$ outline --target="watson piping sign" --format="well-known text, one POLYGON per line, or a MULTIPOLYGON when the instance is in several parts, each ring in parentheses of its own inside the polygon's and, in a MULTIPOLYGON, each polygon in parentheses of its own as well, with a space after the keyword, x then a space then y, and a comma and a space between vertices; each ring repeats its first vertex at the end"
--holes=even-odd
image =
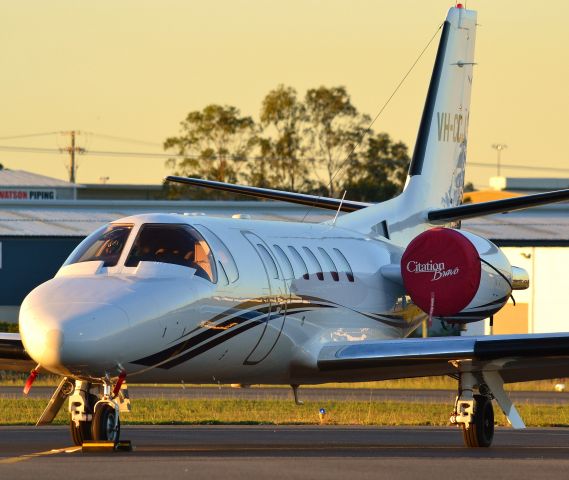
POLYGON ((56 190, 52 189, 0 189, 0 200, 31 200, 48 201, 57 199, 56 190))

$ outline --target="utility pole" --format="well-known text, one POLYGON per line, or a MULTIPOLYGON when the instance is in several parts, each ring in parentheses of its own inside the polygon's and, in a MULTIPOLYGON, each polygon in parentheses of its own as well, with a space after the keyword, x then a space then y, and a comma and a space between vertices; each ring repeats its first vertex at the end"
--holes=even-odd
POLYGON ((69 180, 70 183, 74 184, 73 195, 75 201, 77 199, 76 178, 76 174, 77 166, 75 156, 76 153, 84 153, 85 149, 81 147, 76 147, 76 135, 81 134, 80 131, 71 130, 73 131, 61 132, 66 135, 70 135, 71 139, 70 146, 65 148, 61 149, 61 151, 67 151, 70 155, 69 180))
POLYGON ((491 147, 497 151, 497 174, 498 178, 500 176, 501 158, 501 151, 507 148, 507 144, 501 144, 497 143, 499 144, 493 144, 491 147))

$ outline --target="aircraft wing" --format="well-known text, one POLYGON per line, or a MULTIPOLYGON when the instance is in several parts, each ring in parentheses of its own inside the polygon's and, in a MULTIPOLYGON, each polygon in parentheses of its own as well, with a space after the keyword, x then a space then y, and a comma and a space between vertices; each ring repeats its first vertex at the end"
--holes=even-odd
POLYGON ((505 213, 547 204, 561 202, 569 200, 569 189, 565 189, 554 191, 541 193, 493 201, 477 203, 465 204, 455 207, 433 210, 429 212, 427 216, 430 223, 437 224, 444 224, 449 222, 461 220, 499 213, 505 213))
POLYGON ((29 372, 37 365, 30 357, 25 350, 21 341, 20 334, 16 333, 0 333, 0 370, 22 371, 29 372))
POLYGON ((166 180, 172 182, 213 189, 231 192, 259 198, 263 198, 282 201, 333 210, 339 210, 345 212, 351 212, 365 208, 373 204, 362 202, 345 200, 313 195, 303 194, 278 190, 227 183, 188 177, 168 176, 166 180))
POLYGON ((323 371, 352 371, 355 378, 362 379, 389 379, 426 376, 451 375, 459 373, 460 361, 468 361, 470 371, 477 372, 494 371, 499 373, 505 383, 565 377, 569 376, 569 332, 549 334, 502 335, 478 337, 440 337, 424 339, 380 340, 328 344, 321 349, 318 359, 318 368, 323 371))
MULTIPOLYGON (((186 177, 168 176, 165 180, 176 183, 181 183, 199 187, 225 191, 260 198, 283 201, 326 209, 343 211, 349 213, 374 205, 370 203, 339 199, 242 185, 186 177)), ((557 202, 569 201, 569 189, 553 191, 494 201, 460 205, 455 207, 432 210, 427 213, 427 218, 431 224, 445 224, 450 222, 499 213, 505 213, 557 202)))

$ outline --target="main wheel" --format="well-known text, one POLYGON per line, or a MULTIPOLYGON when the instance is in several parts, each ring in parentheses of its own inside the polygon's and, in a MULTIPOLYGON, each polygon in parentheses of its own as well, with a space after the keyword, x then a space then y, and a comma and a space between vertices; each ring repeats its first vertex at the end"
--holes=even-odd
POLYGON ((467 447, 489 447, 492 442, 494 434, 494 415, 492 403, 490 397, 483 395, 474 395, 475 403, 475 409, 473 418, 473 422, 467 430, 463 424, 463 436, 464 442, 467 447))
POLYGON ((87 440, 92 440, 91 422, 87 422, 81 421, 78 427, 72 419, 70 421, 70 426, 71 436, 74 444, 79 446, 83 444, 87 440))
POLYGON ((119 442, 120 432, 120 421, 117 417, 117 414, 114 408, 108 404, 102 404, 97 408, 93 417, 92 428, 92 432, 93 440, 100 441, 113 441, 115 444, 119 442), (115 426, 115 421, 116 423, 116 429, 115 426))

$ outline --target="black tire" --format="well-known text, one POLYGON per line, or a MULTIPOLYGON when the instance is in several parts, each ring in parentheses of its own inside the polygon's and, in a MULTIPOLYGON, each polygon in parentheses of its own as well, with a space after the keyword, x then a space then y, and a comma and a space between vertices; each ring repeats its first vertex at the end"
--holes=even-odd
POLYGON ((71 418, 70 423, 71 436, 75 445, 81 446, 84 442, 92 439, 91 422, 79 422, 79 426, 76 426, 75 422, 71 418))
POLYGON ((120 434, 120 421, 118 418, 117 421, 116 432, 114 429, 115 421, 117 413, 116 413, 115 408, 108 404, 103 404, 98 406, 93 417, 92 428, 92 436, 94 441, 113 441, 115 444, 119 442, 120 434))
POLYGON ((467 430, 463 424, 463 438, 466 446, 472 448, 484 448, 488 447, 492 444, 494 433, 494 413, 491 398, 484 395, 474 395, 475 403, 475 409, 473 418, 473 422, 467 430))

